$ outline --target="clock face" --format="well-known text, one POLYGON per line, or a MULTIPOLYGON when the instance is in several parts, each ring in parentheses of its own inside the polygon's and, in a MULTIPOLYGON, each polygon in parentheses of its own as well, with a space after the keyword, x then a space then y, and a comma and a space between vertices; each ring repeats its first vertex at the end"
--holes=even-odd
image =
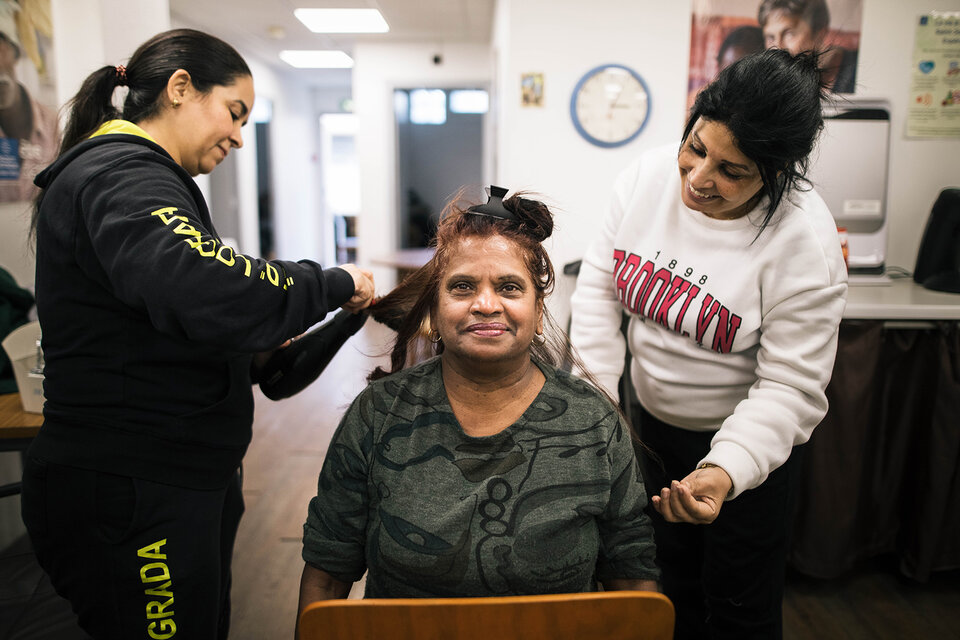
POLYGON ((574 89, 570 106, 573 123, 579 133, 589 142, 602 147, 615 147, 628 143, 640 134, 649 116, 650 104, 647 88, 639 75, 624 65, 608 64, 596 68, 586 73, 574 89))

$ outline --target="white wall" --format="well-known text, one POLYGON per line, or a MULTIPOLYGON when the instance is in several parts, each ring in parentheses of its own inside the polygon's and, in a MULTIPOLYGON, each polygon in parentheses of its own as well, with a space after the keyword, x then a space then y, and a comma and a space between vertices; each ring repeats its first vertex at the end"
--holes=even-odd
POLYGON ((916 20, 917 16, 935 9, 943 11, 960 11, 960 0, 938 0, 931 2, 916 0, 865 0, 857 79, 859 96, 888 99, 891 106, 891 132, 888 203, 888 240, 887 263, 913 270, 922 233, 933 203, 942 188, 960 186, 960 140, 933 140, 907 139, 905 135, 916 20))
POLYGON ((169 0, 139 0, 134 3, 121 0, 51 0, 54 38, 54 51, 57 74, 57 88, 59 103, 63 104, 76 93, 85 77, 103 65, 125 64, 138 46, 154 34, 170 27, 169 0))
MULTIPOLYGON (((509 24, 506 34, 496 33, 499 90, 497 182, 506 187, 540 192, 554 209, 556 226, 550 253, 558 273, 565 263, 581 258, 607 208, 612 180, 640 151, 678 138, 681 132, 685 105, 691 9, 689 0, 662 2, 655 0, 593 0, 588 12, 578 0, 500 0, 498 26, 509 24), (631 143, 614 149, 598 148, 577 135, 569 114, 571 91, 585 72, 605 63, 618 63, 631 67, 643 77, 650 94, 650 116, 641 135, 631 143), (520 106, 520 75, 537 71, 544 74, 544 108, 520 106)), ((558 275, 557 288, 549 306, 556 319, 565 324, 572 278, 558 275)))
POLYGON ((348 78, 346 84, 341 84, 329 86, 317 87, 312 90, 312 107, 315 114, 334 113, 340 113, 344 112, 343 105, 344 101, 352 98, 352 88, 350 79, 348 78))
MULTIPOLYGON (((580 0, 499 0, 494 40, 499 96, 497 148, 499 161, 496 180, 505 186, 541 191, 556 208, 558 228, 551 253, 556 268, 582 256, 609 201, 609 191, 616 174, 642 150, 680 138, 686 94, 692 0, 592 0, 588 8, 580 0), (569 114, 570 93, 583 72, 609 61, 630 66, 643 77, 651 94, 651 118, 638 138, 623 147, 605 150, 588 144, 574 131, 569 114), (520 75, 525 72, 544 73, 545 106, 541 109, 520 106, 520 75)), ((904 134, 916 16, 932 9, 959 10, 960 0, 939 0, 933 3, 916 0, 863 0, 863 20, 858 75, 858 96, 887 99, 891 105, 892 126, 890 180, 888 200, 889 236, 887 263, 913 269, 922 230, 935 197, 943 187, 960 185, 957 157, 960 140, 906 140, 904 134)), ((550 309, 563 322, 568 311, 564 299, 573 280, 561 277, 550 309)))
POLYGON ((307 259, 322 261, 323 251, 323 234, 333 230, 323 230, 319 196, 319 119, 313 108, 313 94, 304 84, 296 80, 296 74, 280 74, 248 57, 254 76, 257 96, 270 98, 273 106, 273 115, 270 126, 271 162, 274 201, 273 214, 277 258, 290 260, 307 259))
POLYGON ((434 65, 432 59, 438 48, 427 44, 390 45, 361 43, 354 48, 355 63, 353 79, 354 103, 359 125, 357 144, 361 176, 361 213, 357 220, 359 243, 357 264, 373 269, 378 292, 386 293, 395 283, 395 270, 382 264, 396 248, 398 207, 397 194, 397 164, 396 131, 393 107, 393 89, 398 88, 429 87, 446 88, 466 86, 486 86, 490 83, 491 67, 490 50, 488 46, 443 44, 443 64, 434 65))

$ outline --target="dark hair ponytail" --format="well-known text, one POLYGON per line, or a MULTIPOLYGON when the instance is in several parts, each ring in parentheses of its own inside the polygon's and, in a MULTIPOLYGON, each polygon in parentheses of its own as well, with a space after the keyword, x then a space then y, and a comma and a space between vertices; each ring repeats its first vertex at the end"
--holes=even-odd
POLYGON ((106 121, 120 117, 131 122, 138 123, 157 115, 161 108, 161 97, 172 74, 180 68, 189 72, 192 86, 201 93, 207 93, 215 86, 230 85, 238 77, 251 75, 249 68, 238 52, 229 44, 211 35, 191 29, 175 29, 158 34, 143 44, 133 53, 122 74, 117 67, 108 66, 98 69, 87 78, 74 98, 68 103, 69 117, 60 148, 61 155, 87 137, 106 121), (116 86, 127 85, 128 90, 121 113, 113 105, 113 94, 116 86))
POLYGON ((77 93, 67 104, 69 111, 69 117, 60 146, 61 155, 95 130, 103 123, 120 116, 119 112, 112 102, 112 98, 118 83, 118 74, 116 68, 111 66, 104 66, 91 74, 85 79, 77 93))
MULTIPOLYGON (((170 78, 179 68, 189 72, 191 84, 199 93, 207 93, 217 86, 230 85, 239 77, 252 75, 249 68, 238 52, 229 44, 211 35, 192 29, 175 29, 158 34, 141 45, 134 53, 125 67, 104 66, 90 74, 84 81, 77 93, 67 104, 68 118, 59 150, 58 158, 87 138, 107 121, 120 118, 137 124, 159 114, 162 107, 161 99, 170 78), (117 86, 126 86, 128 90, 121 112, 113 105, 113 97, 117 86)), ((35 198, 30 230, 31 238, 35 236, 38 212, 44 194, 41 189, 35 198)))

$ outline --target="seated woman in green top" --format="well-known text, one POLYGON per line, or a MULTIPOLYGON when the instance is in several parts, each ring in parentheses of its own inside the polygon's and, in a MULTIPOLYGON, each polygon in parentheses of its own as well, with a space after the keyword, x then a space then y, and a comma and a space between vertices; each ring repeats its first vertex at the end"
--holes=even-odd
POLYGON ((650 520, 643 511, 647 498, 634 455, 630 433, 615 406, 594 387, 558 369, 566 344, 561 334, 545 338, 546 310, 543 303, 555 279, 543 242, 553 230, 552 214, 543 203, 515 195, 504 201, 505 190, 493 186, 488 203, 467 208, 450 204, 438 228, 435 257, 370 310, 378 320, 405 309, 392 357, 392 373, 374 372, 371 384, 355 400, 338 427, 319 476, 318 494, 310 503, 304 531, 300 610, 316 600, 346 597, 352 584, 367 572, 366 597, 501 596, 620 589, 656 590, 655 548, 650 520), (426 325, 435 356, 408 368, 409 355, 426 325))

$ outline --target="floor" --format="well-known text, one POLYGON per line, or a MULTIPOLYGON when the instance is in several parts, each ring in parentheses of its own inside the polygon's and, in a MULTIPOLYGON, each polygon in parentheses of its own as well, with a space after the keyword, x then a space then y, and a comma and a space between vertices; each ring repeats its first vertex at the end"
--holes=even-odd
MULTIPOLYGON (((234 558, 233 613, 231 639, 254 640, 293 637, 300 572, 302 568, 300 540, 307 503, 315 493, 317 476, 329 441, 339 419, 363 384, 365 375, 373 367, 386 361, 390 332, 370 322, 340 352, 316 382, 299 395, 274 403, 257 392, 254 438, 244 463, 244 493, 247 509, 238 534, 234 558)), ((783 611, 786 640, 855 640, 859 639, 960 640, 960 571, 936 573, 929 583, 920 584, 901 578, 890 560, 881 558, 841 579, 823 582, 791 573, 783 611)), ((52 592, 21 540, 0 553, 0 637, 12 640, 68 640, 85 638, 70 624, 70 612, 52 592)), ((359 597, 359 587, 350 596, 359 597)))

